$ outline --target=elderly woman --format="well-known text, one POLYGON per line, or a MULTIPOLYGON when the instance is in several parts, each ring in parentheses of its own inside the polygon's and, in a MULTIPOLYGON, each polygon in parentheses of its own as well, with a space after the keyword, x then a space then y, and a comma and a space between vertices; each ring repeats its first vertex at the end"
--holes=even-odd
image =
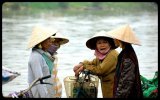
POLYGON ((101 31, 97 33, 91 38, 86 42, 86 46, 92 50, 96 50, 95 51, 94 55, 97 57, 92 60, 92 61, 85 60, 74 67, 73 69, 76 75, 80 74, 78 73, 85 69, 89 70, 91 73, 99 77, 100 81, 101 81, 101 85, 103 98, 112 98, 113 96, 113 87, 115 71, 116 67, 117 61, 118 52, 115 49, 116 47, 114 43, 113 39, 106 35, 104 34, 107 32, 103 31, 101 31))
POLYGON ((115 76, 114 85, 113 93, 115 98, 142 98, 143 96, 143 92, 142 92, 140 76, 138 61, 136 54, 131 44, 141 45, 140 44, 140 42, 133 31, 132 31, 131 27, 127 24, 128 25, 125 25, 110 31, 105 34, 113 37, 114 39, 115 44, 121 48, 122 48, 122 50, 119 55, 118 58, 118 63, 117 63, 115 76))
MULTIPOLYGON (((28 64, 28 81, 29 85, 36 79, 40 77, 46 76, 48 75, 52 75, 52 72, 54 66, 53 62, 54 60, 47 51, 50 46, 52 45, 51 36, 58 32, 56 29, 52 29, 52 30, 48 28, 42 27, 35 27, 32 32, 32 34, 29 41, 28 46, 28 48, 32 48, 28 64)), ((50 83, 53 85, 43 84, 39 84, 35 86, 31 89, 31 92, 33 96, 33 98, 54 98, 56 92, 54 88, 51 87, 55 86, 55 83, 52 81, 54 77, 52 76, 50 78, 43 80, 48 83, 50 83)))

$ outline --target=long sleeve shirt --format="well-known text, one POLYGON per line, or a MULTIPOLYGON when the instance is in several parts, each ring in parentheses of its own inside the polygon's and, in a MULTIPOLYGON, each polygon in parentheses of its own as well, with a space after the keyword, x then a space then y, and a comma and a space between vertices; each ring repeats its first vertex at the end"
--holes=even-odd
MULTIPOLYGON (((41 77, 45 76, 50 75, 50 71, 48 66, 44 58, 43 57, 37 50, 33 49, 32 50, 29 60, 28 65, 28 83, 30 84, 36 79, 40 77, 41 77)), ((31 90, 32 94, 34 98, 48 98, 52 97, 51 94, 52 93, 53 95, 54 91, 55 90, 51 89, 51 86, 46 84, 41 84, 34 86, 31 90)), ((52 82, 51 78, 43 80, 46 82, 52 83, 53 81, 52 82)), ((39 49, 39 51, 43 53, 45 51, 43 51, 39 49)))

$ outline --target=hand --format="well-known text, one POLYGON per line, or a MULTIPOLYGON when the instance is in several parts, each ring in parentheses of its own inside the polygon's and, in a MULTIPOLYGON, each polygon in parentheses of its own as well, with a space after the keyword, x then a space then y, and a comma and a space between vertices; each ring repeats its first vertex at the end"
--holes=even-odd
POLYGON ((74 73, 75 72, 82 66, 84 65, 81 64, 79 64, 77 65, 73 68, 74 73))
POLYGON ((83 67, 83 66, 79 67, 75 72, 75 76, 79 76, 80 72, 85 69, 83 67))

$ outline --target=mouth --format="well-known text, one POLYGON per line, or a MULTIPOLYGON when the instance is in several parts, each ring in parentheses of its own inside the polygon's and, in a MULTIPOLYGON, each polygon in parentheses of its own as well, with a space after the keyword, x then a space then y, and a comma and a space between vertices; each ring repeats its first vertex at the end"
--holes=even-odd
POLYGON ((101 50, 106 50, 106 48, 100 48, 102 49, 98 49, 100 50, 103 51, 101 50))
POLYGON ((102 53, 106 51, 106 48, 101 48, 98 50, 102 53))

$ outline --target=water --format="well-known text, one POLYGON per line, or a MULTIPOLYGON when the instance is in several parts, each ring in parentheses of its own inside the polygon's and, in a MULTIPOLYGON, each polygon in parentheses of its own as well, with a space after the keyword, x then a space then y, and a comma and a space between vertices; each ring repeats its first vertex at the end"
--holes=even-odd
MULTIPOLYGON (((64 88, 63 79, 67 76, 74 75, 73 68, 74 66, 85 59, 91 60, 94 56, 94 51, 87 48, 85 44, 87 40, 94 35, 94 33, 100 30, 105 30, 107 31, 121 25, 125 23, 130 23, 131 27, 132 27, 142 43, 142 46, 133 45, 134 48, 138 57, 140 70, 140 74, 148 78, 152 78, 154 76, 154 72, 158 70, 158 16, 155 12, 154 14, 148 13, 144 13, 140 15, 116 16, 91 16, 93 15, 64 17, 44 16, 35 17, 27 16, 19 16, 8 18, 3 18, 2 21, 2 65, 19 72, 21 75, 9 83, 2 86, 2 92, 4 96, 14 91, 19 91, 27 88, 27 65, 30 53, 30 50, 26 49, 27 45, 33 26, 39 24, 54 27, 59 29, 65 36, 69 38, 69 42, 61 47, 58 52, 58 68, 59 70, 58 75, 63 85, 63 93, 61 97, 66 98, 65 90, 64 88)), ((102 98, 101 88, 99 84, 98 94, 98 98, 102 98)), ((122 50, 118 48, 119 53, 122 50)))

